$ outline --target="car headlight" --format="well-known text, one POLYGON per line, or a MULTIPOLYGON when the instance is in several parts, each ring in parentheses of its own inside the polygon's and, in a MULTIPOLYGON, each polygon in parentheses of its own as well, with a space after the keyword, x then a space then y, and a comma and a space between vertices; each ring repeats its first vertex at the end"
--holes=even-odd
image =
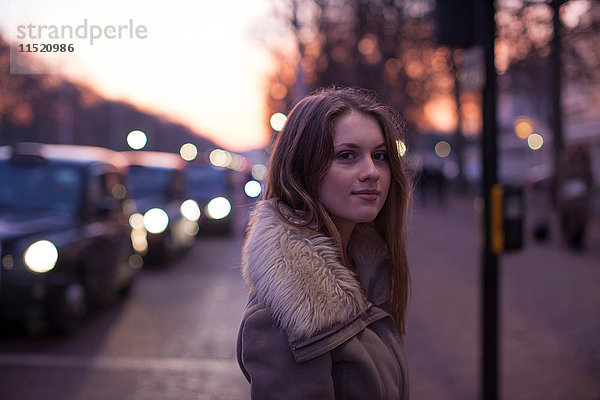
POLYGON ((229 201, 223 197, 218 197, 213 199, 207 204, 206 209, 207 216, 212 219, 222 219, 228 216, 231 210, 231 206, 229 201))
POLYGON ((197 221, 200 217, 201 213, 200 209, 198 205, 195 200, 188 199, 181 204, 180 209, 182 215, 187 219, 191 221, 197 221))
POLYGON ((169 219, 167 213, 163 210, 159 208, 154 208, 147 211, 144 215, 144 226, 149 233, 157 234, 163 232, 168 227, 169 219))
POLYGON ((58 251, 56 247, 52 242, 45 240, 41 240, 30 245, 24 253, 24 264, 32 271, 38 273, 44 273, 49 271, 54 268, 58 259, 58 251))
POLYGON ((144 218, 141 214, 137 213, 133 213, 129 218, 129 224, 133 230, 142 230, 144 227, 144 218))

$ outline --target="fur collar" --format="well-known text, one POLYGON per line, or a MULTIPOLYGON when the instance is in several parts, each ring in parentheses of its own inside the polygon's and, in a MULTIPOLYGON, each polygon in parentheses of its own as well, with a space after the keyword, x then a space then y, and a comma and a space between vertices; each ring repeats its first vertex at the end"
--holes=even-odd
POLYGON ((274 210, 276 199, 259 202, 253 212, 246 241, 242 253, 242 274, 247 285, 268 308, 278 323, 288 334, 291 341, 306 339, 335 326, 347 323, 366 310, 368 305, 361 281, 367 289, 377 280, 373 278, 378 266, 387 259, 387 250, 383 241, 373 227, 368 224, 358 224, 353 233, 347 251, 358 273, 348 269, 341 264, 339 252, 332 239, 322 234, 291 226, 280 219, 274 210))

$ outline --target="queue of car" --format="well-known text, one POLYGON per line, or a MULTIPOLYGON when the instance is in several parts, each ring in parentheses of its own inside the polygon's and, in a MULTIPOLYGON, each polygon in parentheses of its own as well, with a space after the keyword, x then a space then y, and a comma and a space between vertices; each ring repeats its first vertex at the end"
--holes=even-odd
POLYGON ((128 168, 127 160, 117 152, 95 147, 23 143, 10 147, 0 147, 0 246, 1 258, 0 279, 0 315, 3 321, 21 321, 31 332, 51 328, 64 332, 72 330, 82 319, 90 307, 103 302, 117 294, 127 294, 142 264, 142 258, 131 245, 127 211, 125 207, 126 191, 123 179, 128 168))
POLYGON ((230 228, 230 187, 226 172, 198 167, 189 167, 177 154, 145 151, 121 152, 91 146, 21 143, 10 146, 0 146, 0 324, 17 322, 24 325, 30 333, 52 331, 71 332, 93 307, 127 294, 143 266, 154 264, 162 265, 192 246, 199 229, 214 223, 226 233, 230 228))

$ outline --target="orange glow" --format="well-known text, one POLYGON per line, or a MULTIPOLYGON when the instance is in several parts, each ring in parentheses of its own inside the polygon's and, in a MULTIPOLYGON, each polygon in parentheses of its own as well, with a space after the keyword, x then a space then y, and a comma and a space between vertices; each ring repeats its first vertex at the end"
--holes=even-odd
POLYGON ((358 45, 358 49, 361 54, 366 55, 370 55, 377 51, 377 38, 375 35, 371 34, 367 34, 359 41, 358 45))
POLYGON ((432 129, 444 132, 450 132, 456 129, 457 120, 455 103, 450 96, 445 96, 443 97, 438 97, 429 101, 424 107, 424 115, 427 122, 432 129))
POLYGON ((378 63, 381 59, 381 54, 380 54, 377 41, 378 41, 377 36, 373 34, 367 34, 359 41, 358 45, 358 49, 360 53, 364 56, 367 63, 372 64, 378 63))
POLYGON ((278 83, 276 83, 271 87, 270 92, 271 96, 276 99, 279 100, 284 99, 287 94, 287 89, 284 84, 278 83))
POLYGON ((516 118, 514 129, 516 134, 519 138, 524 139, 528 138, 533 132, 534 127, 531 121, 528 117, 523 116, 516 118))
POLYGON ((423 71, 423 67, 422 63, 416 60, 411 60, 406 66, 406 72, 409 77, 414 79, 418 78, 422 75, 423 71))

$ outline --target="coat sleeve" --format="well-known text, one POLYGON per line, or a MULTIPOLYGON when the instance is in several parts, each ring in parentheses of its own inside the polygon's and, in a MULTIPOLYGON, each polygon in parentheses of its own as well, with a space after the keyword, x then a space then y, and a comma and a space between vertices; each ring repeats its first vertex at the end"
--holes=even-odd
POLYGON ((332 361, 329 353, 301 363, 296 362, 289 346, 286 333, 276 326, 272 318, 265 308, 246 309, 239 331, 237 349, 240 366, 251 386, 251 398, 263 400, 272 399, 309 400, 327 400, 335 398, 332 374, 332 361))

